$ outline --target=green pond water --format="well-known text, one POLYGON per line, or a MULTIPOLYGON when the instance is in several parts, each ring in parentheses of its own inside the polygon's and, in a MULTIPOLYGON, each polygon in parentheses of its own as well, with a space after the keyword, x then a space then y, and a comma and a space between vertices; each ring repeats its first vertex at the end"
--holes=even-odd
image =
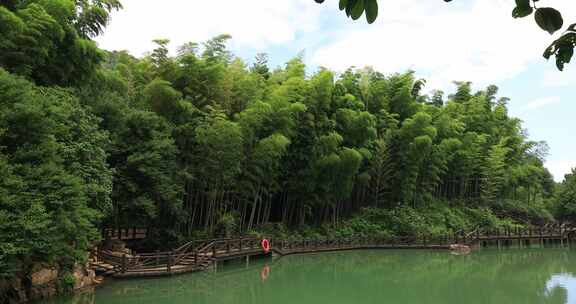
POLYGON ((533 248, 529 249, 481 250, 466 256, 457 256, 444 251, 354 251, 290 256, 274 259, 260 259, 251 261, 248 266, 243 262, 220 264, 217 272, 196 273, 166 278, 130 280, 110 280, 94 291, 66 298, 59 298, 42 302, 53 304, 75 303, 120 304, 218 304, 257 304, 380 303, 403 304, 436 303, 440 304, 491 303, 513 304, 546 303, 576 304, 576 250, 561 248, 533 248))

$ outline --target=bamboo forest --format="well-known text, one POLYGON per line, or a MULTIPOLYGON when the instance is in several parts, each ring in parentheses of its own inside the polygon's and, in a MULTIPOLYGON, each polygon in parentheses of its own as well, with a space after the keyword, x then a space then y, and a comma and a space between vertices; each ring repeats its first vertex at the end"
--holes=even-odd
MULTIPOLYGON (((13 303, 77 290, 79 265, 91 265, 101 243, 122 239, 122 233, 134 237, 121 245, 132 248, 108 262, 117 274, 144 269, 136 252, 170 252, 165 263, 159 255, 155 260, 170 272, 192 259, 197 271, 203 256, 217 264, 217 241, 193 248, 192 240, 239 240, 238 253, 253 239, 265 250, 279 255, 297 247, 299 239, 328 248, 356 239, 375 247, 387 245, 412 246, 399 238, 421 239, 424 245, 446 236, 457 240, 441 245, 478 243, 502 235, 538 235, 543 248, 538 251, 518 253, 518 260, 481 251, 473 263, 505 263, 502 259, 551 263, 531 271, 550 274, 567 258, 560 252, 553 253, 555 262, 547 261, 544 241, 571 239, 571 221, 576 219, 576 170, 557 183, 545 164, 550 149, 546 141, 534 140, 522 120, 509 113, 509 104, 515 101, 493 84, 479 88, 471 81, 454 81, 449 93, 433 87, 415 71, 382 70, 368 66, 339 70, 308 64, 305 51, 293 53, 288 61, 274 67, 274 53, 260 52, 239 56, 229 47, 236 38, 225 33, 179 45, 159 36, 143 55, 99 48, 94 38, 103 35, 113 13, 123 8, 118 0, 0 0, 0 303, 13 303), (55 293, 35 288, 40 269, 57 269, 55 293)), ((289 267, 322 273, 325 266, 337 263, 341 273, 351 268, 364 284, 357 291, 368 292, 368 263, 377 263, 375 269, 394 277, 392 270, 406 265, 414 273, 412 262, 425 263, 444 280, 455 275, 437 264, 446 262, 442 253, 359 251, 357 256, 300 256, 280 261, 272 275, 291 275, 315 285, 315 279, 289 267)), ((245 288, 265 288, 241 274, 233 274, 222 284, 222 295, 200 296, 201 277, 174 277, 179 283, 197 286, 188 294, 199 303, 271 303, 275 297, 247 300, 248 294, 241 293, 244 302, 234 302, 232 282, 247 281, 245 288)), ((159 299, 124 301, 104 284, 100 295, 82 302, 53 302, 67 303, 192 303, 184 297, 167 302, 159 299)), ((269 283, 281 294, 306 287, 285 277, 269 283)), ((436 274, 427 273, 414 277, 395 278, 401 282, 428 285, 436 274)), ((429 303, 424 295, 405 298, 386 286, 398 303, 429 303)), ((475 269, 473 281, 489 274, 459 258, 456 268, 475 269)), ((129 285, 139 283, 127 281, 124 288, 153 288, 129 285)), ((226 243, 228 253, 235 250, 236 243, 226 243)), ((541 303, 532 297, 517 303, 541 303)), ((459 303, 443 298, 433 303, 459 303)), ((319 303, 340 303, 337 297, 319 303)), ((325 4, 314 9, 328 12, 325 4)), ((348 292, 347 303, 356 301, 348 292)))

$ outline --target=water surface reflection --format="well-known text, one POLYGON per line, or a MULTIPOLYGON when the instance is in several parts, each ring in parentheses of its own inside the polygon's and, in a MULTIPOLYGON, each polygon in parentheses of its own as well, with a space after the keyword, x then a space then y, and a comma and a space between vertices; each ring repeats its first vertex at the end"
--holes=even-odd
POLYGON ((384 303, 407 304, 576 304, 576 278, 571 274, 576 273, 576 250, 547 248, 538 249, 482 250, 467 256, 455 256, 443 251, 358 251, 290 256, 276 260, 256 261, 247 267, 242 263, 220 267, 218 273, 199 273, 160 279, 118 281, 106 284, 91 294, 52 300, 47 303, 58 304, 251 304, 319 304, 323 303, 338 304, 360 303, 365 304, 380 304, 384 303))

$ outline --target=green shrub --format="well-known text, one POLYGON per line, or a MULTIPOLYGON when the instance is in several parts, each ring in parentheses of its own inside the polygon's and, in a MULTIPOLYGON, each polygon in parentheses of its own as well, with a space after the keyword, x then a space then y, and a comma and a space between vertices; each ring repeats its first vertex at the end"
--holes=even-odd
POLYGON ((76 281, 74 276, 70 273, 68 272, 63 274, 63 275, 59 277, 57 284, 58 293, 63 294, 69 293, 73 291, 76 281))

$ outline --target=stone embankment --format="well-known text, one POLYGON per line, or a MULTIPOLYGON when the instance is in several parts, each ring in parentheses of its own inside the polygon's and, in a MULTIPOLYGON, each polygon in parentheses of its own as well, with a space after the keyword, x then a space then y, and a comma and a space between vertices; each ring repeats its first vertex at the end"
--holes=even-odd
POLYGON ((23 303, 34 300, 45 299, 56 295, 65 289, 75 292, 91 288, 102 282, 100 278, 96 276, 94 271, 87 265, 76 265, 72 272, 65 272, 53 267, 37 267, 38 269, 28 276, 19 275, 11 279, 0 280, 0 303, 11 303, 9 304, 23 303))

